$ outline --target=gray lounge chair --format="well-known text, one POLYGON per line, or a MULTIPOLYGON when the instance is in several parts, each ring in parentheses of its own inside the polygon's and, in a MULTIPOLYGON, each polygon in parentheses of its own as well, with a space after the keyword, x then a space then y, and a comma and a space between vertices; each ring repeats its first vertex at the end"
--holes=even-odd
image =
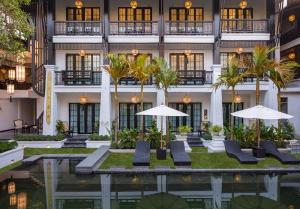
POLYGON ((241 149, 239 142, 236 141, 226 140, 224 142, 226 152, 229 157, 232 157, 237 159, 240 163, 245 164, 255 164, 257 163, 257 159, 250 154, 243 152, 241 149))
POLYGON ((265 150, 265 152, 267 156, 271 156, 275 158, 281 162, 281 163, 286 164, 299 164, 300 162, 298 159, 291 155, 287 153, 280 152, 277 148, 275 143, 272 141, 268 140, 260 142, 262 146, 265 150))
POLYGON ((134 167, 135 166, 149 166, 150 164, 150 143, 146 141, 137 141, 136 144, 135 154, 133 162, 134 167))
POLYGON ((190 166, 191 164, 191 160, 189 156, 185 151, 184 142, 182 141, 171 141, 170 144, 170 152, 171 156, 173 159, 174 165, 181 166, 190 166))

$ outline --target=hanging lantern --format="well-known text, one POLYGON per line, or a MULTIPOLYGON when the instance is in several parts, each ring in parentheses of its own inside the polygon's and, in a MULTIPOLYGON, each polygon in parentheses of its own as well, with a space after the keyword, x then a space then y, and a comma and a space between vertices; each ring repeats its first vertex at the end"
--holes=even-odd
POLYGON ((8 79, 11 80, 15 80, 16 74, 14 69, 9 69, 8 72, 8 79))
POLYGON ((83 6, 83 2, 80 0, 76 0, 75 3, 76 8, 81 9, 83 6))
POLYGON ((240 3, 240 7, 241 9, 245 9, 247 6, 247 1, 246 0, 242 0, 240 3))
POLYGON ((241 182, 241 175, 239 174, 235 174, 234 177, 234 181, 238 183, 241 182))
POLYGON ((81 105, 85 105, 87 102, 87 97, 83 96, 81 96, 80 99, 80 103, 81 105))
POLYGON ((85 52, 84 50, 80 50, 79 56, 80 55, 82 57, 84 57, 86 53, 85 52))
POLYGON ((138 5, 137 1, 136 0, 132 0, 130 3, 130 5, 132 9, 136 9, 138 5))
POLYGON ((17 209, 26 209, 27 207, 27 194, 23 192, 19 194, 18 193, 17 204, 17 209))
POLYGON ((290 205, 289 204, 288 209, 295 209, 295 206, 294 205, 290 205))
POLYGON ((192 53, 192 51, 190 50, 186 50, 184 51, 185 55, 189 57, 192 53))
POLYGON ((187 96, 184 96, 182 100, 184 104, 188 104, 191 103, 192 100, 191 97, 190 97, 186 95, 187 96))
POLYGON ((134 176, 132 179, 132 183, 135 184, 139 184, 140 182, 140 178, 138 176, 134 176))
POLYGON ((16 65, 16 80, 19 82, 25 82, 25 66, 23 65, 16 65))
POLYGON ((184 5, 186 9, 190 9, 192 6, 192 2, 190 0, 186 0, 185 3, 185 5, 184 5))
POLYGON ((132 55, 136 56, 136 54, 137 56, 139 52, 138 49, 132 49, 131 53, 132 51, 132 55))
POLYGON ((131 102, 135 104, 139 103, 140 102, 140 98, 138 96, 134 96, 131 98, 131 102))
POLYGON ((242 100, 241 96, 237 95, 236 97, 235 95, 234 102, 237 103, 241 103, 242 101, 242 100))
POLYGON ((14 85, 15 84, 7 84, 7 93, 9 94, 13 94, 15 90, 14 85))
POLYGON ((291 60, 294 60, 296 56, 297 55, 293 52, 292 52, 288 54, 288 58, 291 60))
POLYGON ((8 202, 10 202, 10 206, 15 206, 17 203, 17 198, 16 194, 12 194, 10 197, 10 201, 8 202))
POLYGON ((293 23, 294 21, 295 23, 296 18, 294 14, 290 15, 288 18, 289 22, 293 23))
POLYGON ((12 194, 15 193, 16 189, 15 183, 13 182, 9 182, 7 188, 8 194, 12 194))
POLYGON ((237 48, 236 51, 237 54, 239 54, 243 53, 243 48, 237 48))

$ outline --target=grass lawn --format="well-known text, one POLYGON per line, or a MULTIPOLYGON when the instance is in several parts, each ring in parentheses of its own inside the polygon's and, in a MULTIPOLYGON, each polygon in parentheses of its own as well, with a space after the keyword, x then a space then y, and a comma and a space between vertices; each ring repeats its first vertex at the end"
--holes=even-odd
POLYGON ((25 156, 39 155, 44 154, 89 154, 95 151, 97 149, 91 148, 25 148, 24 153, 25 156))
POLYGON ((13 169, 21 165, 21 163, 23 162, 19 161, 17 162, 16 162, 12 164, 0 169, 0 174, 1 174, 8 171, 13 169))
POLYGON ((192 147, 192 153, 207 153, 208 152, 208 148, 206 147, 192 147))
MULTIPOLYGON (((244 164, 240 164, 236 159, 228 157, 225 153, 207 153, 202 149, 197 148, 190 153, 190 156, 192 160, 192 169, 230 169, 237 168, 241 169, 268 168, 288 168, 288 165, 281 164, 279 161, 273 158, 268 158, 261 160, 256 164, 252 165, 244 164)), ((134 153, 111 153, 105 161, 100 165, 100 169, 108 169, 111 167, 123 167, 127 169, 133 168, 132 161, 133 161, 134 153)), ((155 153, 151 153, 150 166, 149 168, 152 169, 161 166, 169 166, 170 168, 174 168, 173 162, 168 153, 167 160, 160 161, 156 159, 155 153)), ((296 157, 300 160, 300 154, 297 154, 296 157)))

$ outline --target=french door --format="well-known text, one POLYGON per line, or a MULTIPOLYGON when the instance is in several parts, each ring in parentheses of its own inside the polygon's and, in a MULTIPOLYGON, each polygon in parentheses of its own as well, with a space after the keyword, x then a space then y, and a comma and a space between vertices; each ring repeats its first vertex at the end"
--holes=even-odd
POLYGON ((233 32, 243 32, 252 31, 253 27, 252 25, 253 13, 253 9, 251 8, 242 9, 238 8, 223 8, 225 9, 221 9, 222 29, 222 31, 233 32))
MULTIPOLYGON (((230 126, 231 120, 231 105, 233 104, 229 103, 223 103, 223 122, 225 126, 230 126)), ((242 118, 234 117, 234 125, 237 127, 243 124, 243 120, 242 118)), ((239 104, 235 104, 234 109, 234 111, 238 111, 243 110, 243 103, 237 103, 239 104)))
POLYGON ((70 126, 72 130, 76 133, 81 134, 90 134, 97 131, 96 129, 98 128, 100 113, 100 104, 98 103, 81 104, 77 103, 70 103, 69 106, 69 116, 70 126))

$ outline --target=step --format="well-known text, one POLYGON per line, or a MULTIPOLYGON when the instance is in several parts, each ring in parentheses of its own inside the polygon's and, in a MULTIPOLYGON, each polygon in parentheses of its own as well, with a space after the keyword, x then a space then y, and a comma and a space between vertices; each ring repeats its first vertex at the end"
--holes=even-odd
POLYGON ((64 144, 86 144, 86 142, 78 141, 65 141, 64 144))
POLYGON ((65 144, 61 147, 64 148, 86 148, 86 144, 65 144))

